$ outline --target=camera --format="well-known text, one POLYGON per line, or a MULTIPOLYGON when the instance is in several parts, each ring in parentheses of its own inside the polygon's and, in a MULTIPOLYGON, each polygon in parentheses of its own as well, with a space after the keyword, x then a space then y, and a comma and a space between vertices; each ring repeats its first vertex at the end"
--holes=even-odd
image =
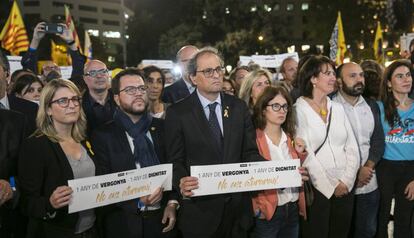
POLYGON ((46 24, 45 25, 45 32, 48 33, 54 34, 57 33, 62 34, 64 30, 64 27, 62 25, 55 23, 48 23, 46 24))

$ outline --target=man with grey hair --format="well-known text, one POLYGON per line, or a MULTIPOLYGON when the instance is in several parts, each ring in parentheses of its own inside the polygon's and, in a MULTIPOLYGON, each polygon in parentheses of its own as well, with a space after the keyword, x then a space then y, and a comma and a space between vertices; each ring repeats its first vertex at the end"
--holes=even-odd
POLYGON ((176 190, 180 192, 182 200, 178 221, 180 229, 184 237, 247 237, 247 231, 252 224, 253 213, 251 199, 247 193, 231 193, 223 195, 214 195, 202 197, 193 197, 193 190, 198 188, 197 178, 190 176, 190 167, 198 165, 209 165, 264 160, 259 154, 255 141, 256 137, 250 114, 245 103, 239 99, 225 94, 221 94, 222 88, 224 71, 222 59, 214 48, 204 48, 197 52, 188 63, 188 74, 193 84, 197 86, 196 90, 188 97, 172 105, 167 109, 165 125, 166 131, 166 139, 167 157, 174 167, 173 184, 176 190))
POLYGON ((114 99, 113 94, 109 89, 110 88, 109 77, 109 72, 106 65, 102 62, 98 60, 91 60, 85 64, 84 71, 84 81, 88 88, 85 92, 82 99, 82 106, 86 116, 88 125, 87 130, 88 135, 91 135, 91 132, 98 127, 111 120, 112 120, 116 106, 114 99))
POLYGON ((177 62, 181 70, 182 78, 170 86, 165 88, 162 100, 166 103, 174 103, 190 95, 195 89, 195 87, 188 76, 187 67, 188 63, 191 58, 198 50, 198 48, 192 45, 183 46, 178 52, 176 56, 177 62))
POLYGON ((281 73, 283 77, 284 87, 285 85, 290 92, 293 88, 292 83, 296 76, 298 68, 298 63, 294 58, 290 57, 287 58, 282 61, 282 63, 280 69, 280 73, 281 73))

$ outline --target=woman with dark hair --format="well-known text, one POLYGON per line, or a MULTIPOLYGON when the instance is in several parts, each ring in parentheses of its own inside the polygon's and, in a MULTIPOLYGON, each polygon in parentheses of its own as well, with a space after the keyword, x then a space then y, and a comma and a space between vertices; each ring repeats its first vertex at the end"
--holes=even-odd
POLYGON ((353 188, 359 166, 359 151, 353 131, 341 104, 330 100, 328 96, 335 88, 336 76, 334 63, 325 56, 311 56, 302 66, 298 75, 298 82, 301 93, 301 97, 297 99, 295 106, 297 117, 297 136, 305 140, 308 156, 302 165, 309 170, 312 190, 314 195, 312 204, 308 204, 308 220, 303 223, 303 231, 302 236, 311 238, 316 237, 325 238, 330 237, 347 238, 351 223, 354 197, 353 188))
POLYGON ((39 103, 40 95, 43 88, 43 83, 35 75, 28 73, 27 74, 23 74, 17 78, 15 82, 11 91, 11 94, 15 94, 15 96, 21 98, 37 103, 39 103))
POLYGON ((363 94, 364 97, 369 98, 376 100, 377 100, 379 96, 380 86, 381 83, 384 70, 382 66, 375 61, 373 60, 364 60, 360 65, 363 71, 364 71, 365 85, 366 86, 364 91, 363 94))
POLYGON ((229 80, 233 81, 235 84, 237 90, 239 90, 243 81, 245 77, 250 71, 249 67, 247 66, 238 66, 232 70, 229 75, 229 80))
POLYGON ((411 62, 404 60, 396 60, 386 68, 380 90, 380 100, 378 104, 380 108, 380 115, 385 137, 385 151, 382 159, 377 166, 377 176, 381 199, 380 204, 377 237, 388 237, 387 232, 387 228, 391 206, 391 201, 393 197, 395 198, 394 221, 394 238, 414 236, 410 230, 410 225, 414 204, 414 142, 414 107, 413 100, 407 96, 412 87, 412 67, 411 62))
MULTIPOLYGON (((34 135, 25 140, 21 148, 18 163, 18 175, 21 194, 20 205, 24 213, 33 222, 40 225, 44 233, 41 237, 52 238, 56 237, 65 238, 72 238, 85 237, 96 238, 95 223, 96 218, 94 209, 68 214, 68 205, 71 201, 73 189, 68 186, 68 180, 96 176, 96 167, 92 158, 93 154, 89 143, 85 143, 86 131, 86 118, 81 107, 81 96, 79 91, 70 80, 57 79, 48 83, 43 90, 40 98, 39 109, 36 120, 38 129, 34 135)), ((29 227, 28 233, 33 232, 33 227, 29 227)))
MULTIPOLYGON (((258 99, 254 107, 253 121, 256 128, 256 140, 260 154, 267 160, 283 160, 305 158, 307 153, 306 153, 303 140, 297 138, 293 144, 292 139, 295 135, 295 118, 291 100, 288 93, 284 87, 267 87, 258 99)), ((253 231, 253 237, 298 237, 299 233, 299 214, 306 218, 305 202, 303 191, 299 188, 284 188, 286 189, 266 190, 261 192, 253 197, 253 206, 256 216, 256 225, 253 231)), ((308 180, 306 169, 300 168, 304 180, 308 180)))
POLYGON ((163 93, 165 84, 165 76, 161 69, 155 66, 148 66, 143 68, 145 79, 145 83, 147 84, 148 88, 149 107, 148 109, 151 115, 156 118, 165 118, 165 114, 168 104, 162 102, 161 97, 163 93))
POLYGON ((223 79, 223 92, 229 95, 236 96, 237 96, 236 84, 232 80, 228 79, 223 79))

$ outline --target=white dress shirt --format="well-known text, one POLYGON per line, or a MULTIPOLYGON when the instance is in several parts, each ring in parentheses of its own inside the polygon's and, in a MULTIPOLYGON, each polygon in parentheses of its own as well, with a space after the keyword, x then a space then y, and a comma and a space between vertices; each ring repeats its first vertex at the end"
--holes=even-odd
MULTIPOLYGON (((337 94, 333 100, 342 104, 352 127, 355 136, 357 141, 361 158, 360 163, 360 167, 364 165, 368 159, 369 154, 371 137, 373 133, 375 124, 374 117, 372 111, 370 107, 361 95, 355 105, 352 105, 345 100, 341 93, 337 93, 337 94)), ((378 187, 376 175, 374 174, 369 183, 362 187, 356 189, 355 194, 365 194, 374 191, 378 187)))
POLYGON ((2 98, 0 99, 0 103, 2 103, 5 108, 9 110, 10 110, 10 107, 8 99, 7 94, 2 98))
POLYGON ((218 121, 222 134, 223 136, 223 127, 222 108, 221 99, 220 95, 213 101, 211 101, 203 96, 199 93, 198 88, 197 90, 197 94, 200 101, 205 114, 207 119, 208 120, 210 112, 209 105, 215 102, 219 103, 218 104, 215 109, 216 114, 218 121))
POLYGON ((304 139, 309 153, 307 158, 303 164, 308 169, 312 183, 325 197, 330 198, 340 181, 347 185, 348 191, 352 190, 360 164, 359 152, 357 143, 349 121, 341 104, 332 101, 327 97, 328 118, 332 114, 330 130, 325 143, 315 157, 314 152, 323 142, 326 135, 327 125, 322 119, 302 97, 296 100, 295 108, 297 115, 297 137, 304 139), (332 112, 330 109, 332 105, 332 112))
MULTIPOLYGON (((272 161, 283 160, 291 160, 292 158, 289 152, 287 136, 286 135, 282 130, 281 138, 279 144, 280 145, 275 145, 271 140, 265 132, 265 136, 269 150, 270 156, 272 161)), ((299 198, 299 189, 297 188, 286 188, 284 189, 279 189, 277 190, 278 200, 278 206, 281 206, 286 204, 290 202, 294 202, 298 200, 299 198)))

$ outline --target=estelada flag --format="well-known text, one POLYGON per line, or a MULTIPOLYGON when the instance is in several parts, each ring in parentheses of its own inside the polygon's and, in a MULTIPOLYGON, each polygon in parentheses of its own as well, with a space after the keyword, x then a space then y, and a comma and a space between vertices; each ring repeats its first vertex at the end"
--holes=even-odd
POLYGON ((6 22, 6 23, 2 30, 0 34, 1 45, 4 49, 9 51, 13 55, 19 55, 20 52, 28 51, 29 42, 27 34, 21 14, 16 1, 14 1, 12 7, 9 17, 6 22))
POLYGON ((67 5, 65 5, 65 22, 68 28, 72 31, 76 46, 79 50, 81 54, 83 53, 79 38, 76 30, 75 25, 70 13, 69 9, 67 5))
POLYGON ((381 26, 379 21, 378 23, 373 47, 374 49, 374 54, 376 61, 380 64, 384 64, 384 60, 383 49, 382 44, 383 46, 383 38, 381 26))
POLYGON ((336 62, 336 65, 339 65, 343 63, 345 55, 345 53, 347 49, 345 42, 345 38, 343 28, 341 17, 341 13, 339 11, 336 23, 329 42, 330 44, 330 57, 332 61, 336 62))

